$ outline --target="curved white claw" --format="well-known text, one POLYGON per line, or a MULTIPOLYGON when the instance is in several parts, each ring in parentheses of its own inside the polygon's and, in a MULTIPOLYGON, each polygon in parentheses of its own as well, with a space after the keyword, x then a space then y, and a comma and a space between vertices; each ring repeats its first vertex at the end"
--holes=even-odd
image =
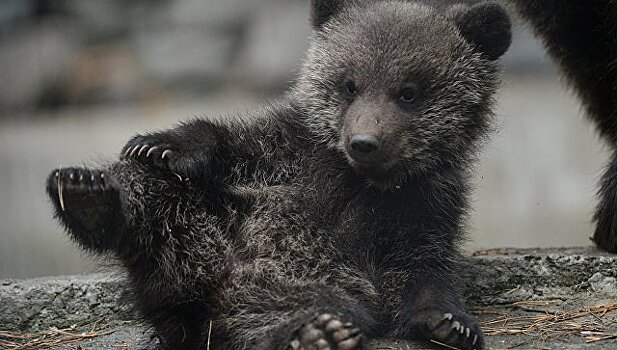
POLYGON ((167 149, 162 153, 161 158, 161 159, 165 159, 165 158, 170 156, 173 152, 171 150, 167 149))
POLYGON ((131 151, 130 155, 131 157, 134 156, 135 152, 139 149, 137 148, 140 148, 140 145, 136 145, 131 151))
POLYGON ((137 157, 141 156, 142 153, 147 149, 148 149, 149 146, 147 145, 145 145, 143 146, 139 149, 137 156, 139 156, 137 157))
POLYGON ((151 156, 152 153, 159 149, 159 147, 155 146, 151 148, 150 148, 146 154, 146 156, 147 158, 151 156))
POLYGON ((63 196, 63 185, 62 187, 63 182, 61 181, 60 172, 62 170, 62 166, 61 165, 57 173, 58 174, 57 179, 58 194, 58 198, 60 205, 61 209, 63 212, 66 211, 63 196))

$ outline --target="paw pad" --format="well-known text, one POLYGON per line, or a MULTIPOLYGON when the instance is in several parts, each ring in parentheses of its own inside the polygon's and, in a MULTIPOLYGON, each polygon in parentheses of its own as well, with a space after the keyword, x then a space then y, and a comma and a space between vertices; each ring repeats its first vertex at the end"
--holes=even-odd
POLYGON ((71 204, 79 203, 79 205, 95 205, 103 194, 112 192, 117 193, 116 188, 109 180, 103 171, 84 168, 63 168, 53 171, 48 181, 48 191, 50 195, 54 197, 54 201, 59 205, 61 211, 66 211, 68 202, 71 201, 71 204))
POLYGON ((359 329, 354 327, 353 323, 344 323, 332 314, 325 313, 320 315, 304 326, 298 331, 295 338, 290 344, 289 349, 294 350, 307 350, 311 349, 322 350, 346 350, 359 349, 362 342, 362 334, 359 329))

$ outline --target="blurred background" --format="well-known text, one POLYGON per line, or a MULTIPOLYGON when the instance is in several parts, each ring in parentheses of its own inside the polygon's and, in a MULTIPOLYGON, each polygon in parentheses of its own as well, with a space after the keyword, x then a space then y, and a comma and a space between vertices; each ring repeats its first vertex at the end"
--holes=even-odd
MULTIPOLYGON (((0 0, 0 225, 0 278, 19 278, 96 271, 96 263, 71 243, 51 216, 51 208, 44 191, 44 181, 50 170, 62 165, 91 165, 113 158, 133 133, 171 126, 175 122, 194 115, 220 113, 246 107, 280 94, 291 82, 308 43, 308 0, 0 0)), ((607 154, 575 98, 560 80, 556 69, 524 26, 515 18, 514 44, 502 61, 505 67, 503 86, 497 98, 497 132, 484 151, 477 174, 468 250, 505 246, 530 247, 589 245, 596 182, 607 154)))

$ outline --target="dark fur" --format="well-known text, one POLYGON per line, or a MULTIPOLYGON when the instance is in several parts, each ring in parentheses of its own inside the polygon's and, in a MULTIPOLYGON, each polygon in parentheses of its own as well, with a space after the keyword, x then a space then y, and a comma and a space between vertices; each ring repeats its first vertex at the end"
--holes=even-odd
POLYGON ((109 251, 126 267, 137 307, 170 348, 203 348, 208 336, 214 349, 361 349, 367 337, 392 336, 408 339, 434 339, 462 348, 482 347, 483 339, 475 319, 464 310, 457 291, 455 277, 469 190, 468 179, 478 145, 489 130, 493 94, 498 84, 497 67, 491 60, 500 56, 509 44, 509 22, 503 10, 491 3, 441 12, 425 5, 392 1, 343 1, 337 2, 313 1, 314 38, 297 83, 284 100, 258 111, 224 119, 197 119, 171 130, 134 137, 124 149, 121 159, 103 171, 114 182, 92 189, 91 183, 66 179, 89 169, 63 169, 48 180, 48 189, 58 216, 76 241, 95 252, 109 251), (95 215, 83 215, 80 208, 89 207, 92 198, 111 198, 101 210, 120 219, 116 225, 101 224, 95 215), (350 138, 361 133, 376 136, 381 148, 366 157, 350 148, 350 138), (359 90, 352 96, 346 94, 343 84, 353 78, 359 90), (401 91, 412 91, 412 102, 401 102, 401 91), (114 244, 96 246, 97 236, 114 244), (64 210, 58 200, 63 192, 64 210), (489 35, 481 28, 491 28, 489 35))
POLYGON ((522 16, 530 22, 537 35, 542 39, 550 54, 558 63, 566 77, 579 94, 599 132, 614 150, 613 155, 601 180, 599 194, 600 199, 594 218, 597 225, 593 240, 601 249, 617 254, 617 0, 597 0, 593 1, 575 0, 562 1, 556 0, 509 0, 514 3, 522 16))

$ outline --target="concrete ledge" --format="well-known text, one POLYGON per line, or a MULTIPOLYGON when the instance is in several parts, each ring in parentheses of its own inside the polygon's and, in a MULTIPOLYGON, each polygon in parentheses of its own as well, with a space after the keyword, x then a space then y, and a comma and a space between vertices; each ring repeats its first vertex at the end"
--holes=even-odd
MULTIPOLYGON (((592 248, 564 248, 560 249, 499 249, 476 252, 466 265, 462 278, 468 307, 476 312, 488 335, 488 343, 491 348, 517 347, 522 348, 612 349, 617 347, 617 341, 609 339, 612 333, 617 339, 617 256, 600 252, 592 248), (564 313, 563 318, 570 312, 589 310, 593 306, 603 306, 602 322, 592 322, 587 319, 599 316, 591 313, 573 318, 571 324, 564 324, 560 332, 547 323, 547 329, 531 329, 525 334, 515 328, 525 326, 510 320, 508 316, 531 320, 535 317, 564 313), (501 329, 494 327, 498 322, 501 329)), ((150 339, 149 332, 134 322, 135 317, 120 303, 122 278, 108 274, 93 274, 81 276, 67 276, 19 280, 0 280, 0 331, 27 333, 76 325, 88 326, 104 319, 109 334, 76 342, 83 349, 116 349, 120 345, 137 349, 155 346, 150 339)), ((374 349, 413 349, 427 347, 423 345, 385 341, 372 344, 374 349)), ((0 349, 2 340, 11 340, 0 332, 0 349)))

